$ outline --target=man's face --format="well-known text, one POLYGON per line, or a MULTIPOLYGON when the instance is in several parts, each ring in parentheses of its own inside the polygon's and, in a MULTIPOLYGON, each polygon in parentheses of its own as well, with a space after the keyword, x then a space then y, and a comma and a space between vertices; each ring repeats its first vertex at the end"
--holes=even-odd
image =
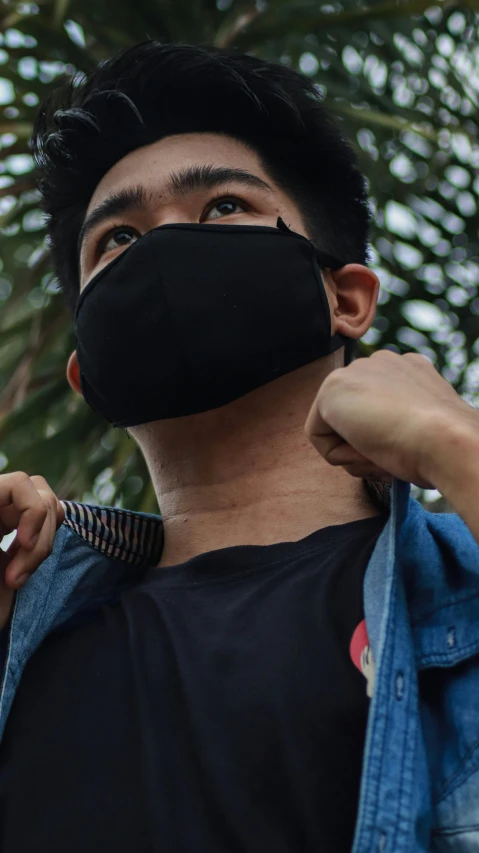
MULTIPOLYGON (((97 186, 90 201, 80 236, 80 291, 102 269, 148 231, 166 224, 183 223, 209 223, 231 225, 250 225, 276 227, 278 216, 295 232, 308 237, 300 212, 292 200, 267 174, 256 153, 234 138, 213 133, 192 133, 171 136, 134 151, 115 164, 105 175, 97 186)), ((67 378, 72 388, 81 395, 80 373, 75 350, 70 357, 67 368, 67 378)), ((335 286, 327 273, 322 276, 331 310, 335 307, 335 286)))
POLYGON ((234 138, 212 133, 193 133, 171 136, 132 152, 114 165, 98 184, 90 201, 81 236, 80 271, 81 289, 102 269, 142 235, 159 226, 174 223, 211 223, 215 224, 275 226, 279 215, 293 231, 305 235, 305 228, 295 203, 267 175, 256 153, 234 138))

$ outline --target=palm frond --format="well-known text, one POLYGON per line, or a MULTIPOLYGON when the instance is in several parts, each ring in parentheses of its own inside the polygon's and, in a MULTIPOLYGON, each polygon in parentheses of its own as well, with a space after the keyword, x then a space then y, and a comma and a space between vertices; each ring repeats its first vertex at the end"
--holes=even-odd
POLYGON ((362 168, 369 180, 372 211, 372 263, 382 283, 376 320, 362 343, 364 353, 385 345, 404 351, 424 352, 467 399, 479 402, 479 121, 479 50, 477 43, 479 0, 382 0, 368 3, 356 0, 319 4, 314 0, 142 0, 115 0, 113 17, 111 0, 42 0, 25 5, 4 1, 0 8, 0 164, 0 450, 8 465, 43 474, 62 497, 81 498, 87 495, 144 510, 156 510, 156 500, 144 462, 134 442, 99 418, 70 390, 63 372, 74 343, 71 319, 56 288, 44 237, 28 143, 37 105, 63 75, 90 69, 117 50, 148 38, 235 47, 296 68, 311 77, 357 152, 362 168))

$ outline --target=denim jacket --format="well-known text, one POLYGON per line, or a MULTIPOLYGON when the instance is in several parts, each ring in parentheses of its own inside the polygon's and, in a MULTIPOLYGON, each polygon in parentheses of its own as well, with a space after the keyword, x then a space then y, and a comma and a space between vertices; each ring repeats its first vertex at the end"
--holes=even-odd
MULTIPOLYGON (((379 537, 367 567, 364 584, 364 607, 369 640, 375 663, 375 684, 369 714, 353 853, 417 853, 430 850, 457 853, 479 853, 479 545, 458 515, 428 513, 410 495, 410 485, 393 479, 389 517, 379 537)), ((24 666, 46 635, 59 627, 76 623, 104 602, 110 602, 139 580, 146 569, 159 564, 163 543, 161 517, 111 508, 64 502, 65 520, 56 535, 53 551, 16 595, 8 636, 0 699, 0 733, 1 737, 24 666)))

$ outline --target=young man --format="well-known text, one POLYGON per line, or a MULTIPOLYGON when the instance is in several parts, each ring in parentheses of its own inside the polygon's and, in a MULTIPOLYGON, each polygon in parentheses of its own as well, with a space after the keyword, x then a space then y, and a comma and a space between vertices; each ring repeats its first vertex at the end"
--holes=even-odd
POLYGON ((67 365, 68 382, 109 423, 127 428, 146 458, 163 517, 59 501, 42 478, 16 473, 0 476, 1 531, 18 528, 18 536, 4 560, 3 615, 5 660, 0 709, 0 834, 3 853, 132 851, 269 853, 473 850, 479 843, 479 514, 477 510, 479 417, 422 357, 381 352, 347 365, 352 341, 361 337, 373 321, 379 282, 367 265, 368 208, 365 184, 349 146, 319 101, 314 85, 285 68, 220 50, 146 43, 105 63, 90 78, 59 93, 40 113, 34 144, 54 260, 61 285, 75 316, 76 348, 67 365), (429 515, 409 495, 409 482, 442 489, 459 514, 429 515), (392 483, 391 506, 377 501, 363 479, 392 483))

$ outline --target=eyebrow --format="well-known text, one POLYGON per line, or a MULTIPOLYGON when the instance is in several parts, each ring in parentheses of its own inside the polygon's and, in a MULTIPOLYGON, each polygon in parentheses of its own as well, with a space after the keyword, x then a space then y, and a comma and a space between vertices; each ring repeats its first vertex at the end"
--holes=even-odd
POLYGON ((180 197, 201 189, 207 190, 216 188, 227 183, 234 183, 247 187, 265 190, 272 192, 273 188, 265 181, 247 170, 237 169, 229 167, 217 167, 210 165, 199 165, 185 168, 170 175, 164 187, 147 191, 142 185, 131 186, 111 194, 95 208, 85 219, 78 237, 78 252, 80 253, 82 245, 88 235, 102 223, 107 220, 130 211, 146 212, 150 206, 156 203, 164 204, 169 199, 180 197))

